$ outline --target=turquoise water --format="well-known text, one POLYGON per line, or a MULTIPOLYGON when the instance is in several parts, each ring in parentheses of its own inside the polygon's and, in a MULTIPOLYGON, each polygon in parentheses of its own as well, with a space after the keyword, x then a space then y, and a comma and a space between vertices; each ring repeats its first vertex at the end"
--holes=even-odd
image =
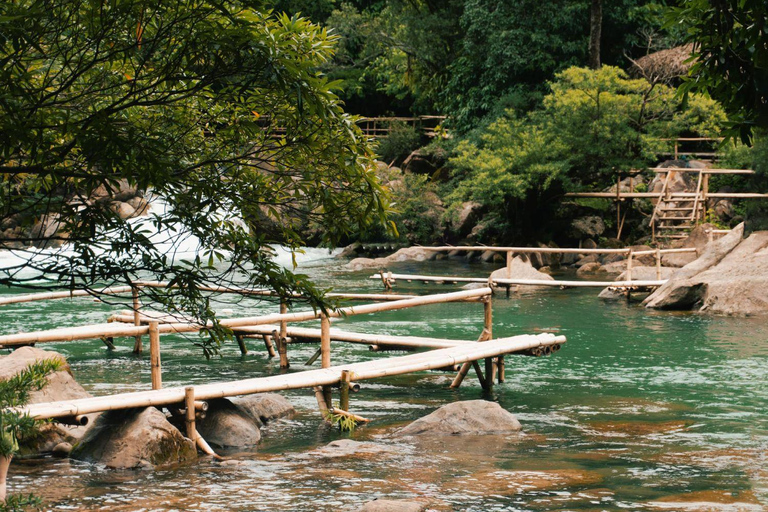
MULTIPOLYGON (((353 510, 375 497, 427 498, 435 510, 507 511, 686 510, 766 510, 768 499, 768 328, 767 319, 710 317, 687 313, 648 311, 634 303, 601 301, 595 289, 550 289, 494 298, 494 333, 496 337, 551 331, 568 337, 562 350, 549 358, 507 357, 507 381, 485 394, 475 379, 469 377, 458 391, 447 389, 452 375, 432 372, 364 382, 361 392, 351 396, 351 410, 374 421, 349 435, 323 425, 310 390, 285 393, 300 412, 293 420, 276 422, 266 428, 258 453, 239 454, 224 464, 204 458, 194 465, 157 471, 109 471, 79 462, 46 458, 14 462, 9 481, 11 491, 38 493, 49 510, 353 510), (453 400, 492 399, 519 417, 526 434, 519 436, 454 437, 433 442, 406 442, 393 436, 394 429, 453 400), (330 458, 315 450, 344 436, 385 446, 383 453, 330 458)), ((242 357, 234 344, 223 348, 221 357, 206 361, 187 337, 163 336, 163 385, 168 386, 269 375, 278 372, 277 361, 268 359, 260 342, 249 341, 250 354, 242 357)), ((149 360, 131 355, 132 340, 116 340, 119 349, 111 353, 98 341, 46 345, 67 355, 76 378, 94 395, 150 388, 149 360)), ((334 326, 367 332, 475 339, 482 329, 482 306, 475 304, 445 304, 343 319, 334 326)), ((120 306, 76 299, 5 306, 0 313, 4 333, 103 321, 120 306)), ((321 283, 340 290, 380 292, 380 283, 366 278, 373 272, 350 272, 331 259, 302 269, 321 283)), ((494 267, 447 262, 393 265, 393 271, 450 275, 486 275, 494 267)), ((398 353, 370 353, 364 345, 335 344, 333 363, 377 359, 398 353)), ((275 311, 275 305, 228 299, 218 306, 230 316, 275 311)), ((291 371, 300 371, 317 346, 290 346, 291 371)), ((446 292, 455 287, 397 283, 396 291, 407 293, 446 292)))

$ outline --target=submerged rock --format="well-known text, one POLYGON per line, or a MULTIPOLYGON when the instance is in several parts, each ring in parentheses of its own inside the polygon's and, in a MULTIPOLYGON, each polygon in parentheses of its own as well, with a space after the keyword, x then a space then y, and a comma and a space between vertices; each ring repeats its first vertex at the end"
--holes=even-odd
POLYGON ((228 399, 221 398, 209 401, 209 408, 204 419, 198 422, 198 432, 211 446, 222 448, 248 448, 256 446, 260 442, 261 436, 260 430, 261 422, 259 417, 246 412, 228 399))
POLYGON ((154 407, 142 409, 134 409, 110 411, 100 415, 80 443, 76 445, 71 454, 73 458, 90 462, 102 464, 110 468, 127 469, 182 463, 196 459, 197 455, 194 443, 185 437, 172 425, 167 420, 164 414, 154 407))
POLYGON ((481 400, 472 400, 452 403, 441 407, 432 413, 411 423, 397 432, 402 436, 416 435, 453 435, 457 434, 472 435, 493 434, 519 432, 522 428, 515 416, 501 407, 498 403, 481 400))
POLYGON ((369 442, 361 442, 348 439, 340 439, 331 442, 324 446, 309 453, 311 455, 315 455, 327 458, 336 458, 354 456, 368 456, 382 454, 386 453, 390 454, 396 451, 401 451, 392 447, 369 442))
POLYGON ((411 500, 400 500, 378 499, 367 503, 358 511, 361 512, 424 512, 427 508, 427 504, 423 502, 411 500))
POLYGON ((368 268, 377 268, 375 269, 385 268, 392 263, 410 261, 425 261, 435 259, 437 253, 434 251, 429 251, 421 247, 408 247, 400 249, 394 253, 386 257, 374 258, 355 258, 346 265, 353 270, 362 270, 368 268))
POLYGON ((231 399, 231 401, 244 412, 253 418, 265 423, 276 419, 293 417, 296 413, 295 408, 287 399, 280 395, 271 393, 257 394, 231 399))
POLYGON ((724 237, 707 245, 701 256, 676 272, 669 281, 659 288, 644 301, 647 307, 665 309, 692 309, 730 315, 751 315, 768 313, 768 231, 754 232, 747 239, 742 239, 744 227, 742 223, 724 237))
MULTIPOLYGON (((7 356, 0 357, 0 380, 7 380, 26 368, 34 362, 48 360, 58 360, 62 365, 61 369, 47 377, 48 382, 42 390, 30 392, 29 404, 86 398, 91 396, 74 378, 64 356, 57 353, 33 347, 20 347, 7 356)), ((51 423, 41 427, 37 436, 22 442, 19 450, 22 455, 50 452, 58 445, 62 443, 74 444, 84 436, 89 426, 70 426, 57 423, 51 423)), ((88 415, 89 421, 93 421, 98 415, 88 415)))

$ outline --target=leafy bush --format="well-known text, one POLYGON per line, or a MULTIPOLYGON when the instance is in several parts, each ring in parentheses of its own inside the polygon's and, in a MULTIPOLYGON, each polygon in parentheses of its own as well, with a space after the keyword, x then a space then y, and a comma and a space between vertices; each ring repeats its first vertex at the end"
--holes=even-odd
POLYGON ((388 136, 381 141, 376 151, 379 158, 383 161, 393 165, 400 165, 407 156, 420 146, 421 140, 421 136, 418 130, 412 125, 401 122, 393 122, 390 126, 390 130, 388 136))

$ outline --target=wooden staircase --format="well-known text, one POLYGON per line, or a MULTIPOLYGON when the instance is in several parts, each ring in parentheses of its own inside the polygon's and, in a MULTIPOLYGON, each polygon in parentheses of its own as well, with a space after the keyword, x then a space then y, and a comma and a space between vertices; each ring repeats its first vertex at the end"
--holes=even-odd
MULTIPOLYGON (((682 169, 669 168, 666 172, 666 176, 659 200, 656 205, 650 222, 654 240, 659 239, 666 240, 686 238, 694 227, 706 217, 706 191, 708 187, 708 175, 705 169, 698 170, 697 183, 694 192, 670 192, 669 187, 670 179, 674 173, 682 169)), ((691 172, 691 169, 685 169, 686 172, 691 172)))

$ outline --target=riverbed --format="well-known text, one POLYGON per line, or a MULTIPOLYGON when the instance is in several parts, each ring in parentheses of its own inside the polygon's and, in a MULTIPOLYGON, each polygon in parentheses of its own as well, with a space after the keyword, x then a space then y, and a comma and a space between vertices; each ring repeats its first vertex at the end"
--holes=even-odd
MULTIPOLYGON (((196 464, 153 471, 113 471, 76 461, 42 458, 14 461, 9 476, 9 492, 35 493, 44 499, 44 510, 346 511, 375 498, 421 498, 429 501, 433 510, 502 511, 695 510, 762 511, 768 503, 768 322, 763 318, 731 318, 648 310, 635 303, 601 301, 597 289, 546 289, 494 296, 494 336, 549 332, 565 335, 568 341, 558 353, 548 357, 508 356, 505 382, 486 394, 472 374, 458 391, 447 388, 452 375, 434 372, 363 382, 361 392, 351 396, 351 410, 374 421, 347 434, 324 424, 309 390, 285 393, 298 410, 297 417, 268 424, 257 452, 234 454, 226 464, 202 457, 196 464), (461 437, 418 443, 395 438, 395 429, 452 401, 478 399, 494 400, 517 416, 524 428, 524 435, 461 437), (318 448, 342 438, 374 442, 387 449, 345 457, 329 457, 318 448)), ((162 336, 164 386, 204 383, 279 373, 278 360, 268 358, 261 341, 249 340, 249 354, 241 356, 234 342, 222 348, 221 356, 206 361, 192 336, 162 336)), ((98 340, 44 345, 67 356, 76 379, 94 395, 149 389, 149 359, 131 354, 133 340, 119 339, 111 352, 98 340)), ((475 340, 482 330, 483 314, 480 304, 437 305, 342 319, 333 326, 365 332, 475 340)), ((6 306, 0 312, 3 333, 102 322, 121 305, 73 299, 6 306)), ((372 272, 347 271, 338 259, 314 259, 299 268, 322 285, 338 291, 381 292, 381 283, 367 278, 372 272)), ((423 274, 488 276, 494 265, 445 262, 402 263, 389 270, 423 274)), ((223 296, 217 306, 225 317, 276 311, 276 305, 223 296)), ((333 364, 382 358, 398 353, 370 353, 364 345, 333 344, 333 364)), ((291 371, 303 371, 316 345, 290 346, 291 371)), ((406 293, 447 292, 457 287, 398 282, 394 291, 406 293)))

